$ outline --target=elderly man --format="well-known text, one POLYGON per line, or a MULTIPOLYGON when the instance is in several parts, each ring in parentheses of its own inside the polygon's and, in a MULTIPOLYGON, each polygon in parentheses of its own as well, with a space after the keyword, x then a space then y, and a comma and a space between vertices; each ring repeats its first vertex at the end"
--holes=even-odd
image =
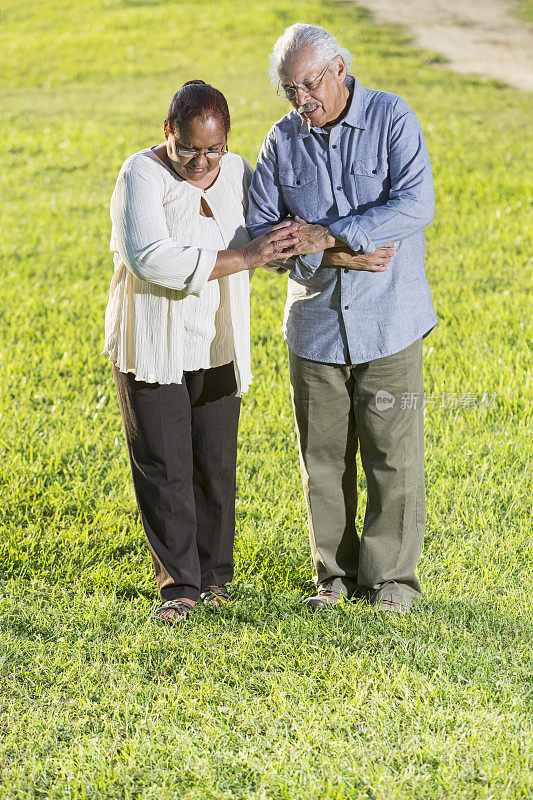
POLYGON ((311 610, 324 609, 344 598, 366 598, 380 611, 407 612, 422 593, 416 570, 422 547, 425 512, 422 367, 422 340, 437 323, 424 268, 424 229, 434 218, 434 196, 430 161, 419 122, 409 105, 397 95, 366 88, 347 72, 351 57, 324 28, 298 23, 287 28, 273 48, 273 77, 294 109, 273 126, 264 141, 251 186, 247 226, 254 237, 290 215, 295 221, 299 243, 287 264, 289 275, 284 330, 289 352, 291 390, 299 442, 301 471, 308 512, 311 549, 316 572, 317 595, 303 600, 311 610), (356 455, 358 445, 367 485, 367 506, 360 540, 355 527, 357 502, 356 455))

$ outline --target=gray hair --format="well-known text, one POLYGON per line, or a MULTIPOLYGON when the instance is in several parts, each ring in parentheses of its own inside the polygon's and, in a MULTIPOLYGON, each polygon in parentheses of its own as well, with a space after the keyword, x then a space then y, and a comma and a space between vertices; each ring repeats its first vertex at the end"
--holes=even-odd
POLYGON ((269 72, 272 83, 276 84, 279 79, 279 68, 289 55, 307 46, 313 47, 317 55, 317 60, 324 62, 332 61, 338 55, 342 56, 348 69, 352 64, 352 54, 345 48, 341 47, 334 36, 322 27, 298 22, 287 27, 276 42, 270 55, 270 68, 269 72))

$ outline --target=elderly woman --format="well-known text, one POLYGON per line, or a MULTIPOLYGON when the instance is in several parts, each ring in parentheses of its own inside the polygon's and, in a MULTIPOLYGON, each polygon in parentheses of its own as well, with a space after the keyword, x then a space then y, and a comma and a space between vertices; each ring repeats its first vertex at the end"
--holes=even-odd
POLYGON ((165 142, 131 155, 121 168, 111 202, 112 235, 111 240, 115 268, 107 310, 104 353, 111 359, 139 511, 153 560, 160 604, 154 615, 162 622, 185 621, 198 600, 215 607, 231 599, 226 588, 233 576, 233 557, 237 431, 241 396, 251 383, 249 336, 249 271, 275 259, 283 261, 292 254, 295 226, 287 220, 250 243, 244 221, 252 169, 244 159, 226 149, 230 118, 227 102, 219 90, 200 81, 189 81, 175 94, 164 122, 165 142))

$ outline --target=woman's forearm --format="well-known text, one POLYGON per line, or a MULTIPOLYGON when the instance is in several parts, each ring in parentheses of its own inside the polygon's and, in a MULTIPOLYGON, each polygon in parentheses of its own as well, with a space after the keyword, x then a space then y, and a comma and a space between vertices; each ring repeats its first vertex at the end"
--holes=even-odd
POLYGON ((295 225, 287 220, 275 226, 263 235, 251 241, 240 250, 226 250, 218 252, 214 268, 211 273, 208 280, 214 280, 229 275, 260 267, 274 260, 280 260, 285 261, 293 255, 292 247, 298 242, 294 234, 295 225))
POLYGON ((225 276, 244 271, 248 269, 242 250, 224 250, 218 252, 214 268, 207 281, 215 280, 225 276))

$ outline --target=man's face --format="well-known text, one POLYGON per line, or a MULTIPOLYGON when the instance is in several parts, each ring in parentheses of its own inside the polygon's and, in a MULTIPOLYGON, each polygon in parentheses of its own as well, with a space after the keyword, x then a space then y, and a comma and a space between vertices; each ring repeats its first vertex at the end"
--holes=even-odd
POLYGON ((344 82, 346 75, 346 67, 342 57, 338 56, 328 64, 319 59, 313 47, 309 46, 289 55, 279 68, 280 81, 283 89, 297 88, 296 96, 288 100, 302 117, 315 126, 322 127, 340 116, 346 105, 350 93, 344 82))

